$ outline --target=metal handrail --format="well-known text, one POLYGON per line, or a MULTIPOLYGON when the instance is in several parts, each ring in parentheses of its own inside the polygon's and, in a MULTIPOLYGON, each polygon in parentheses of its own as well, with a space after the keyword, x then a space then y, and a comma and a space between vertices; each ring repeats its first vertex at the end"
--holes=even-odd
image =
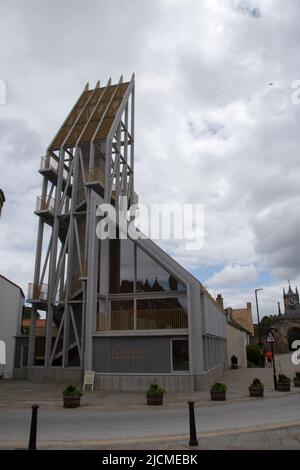
POLYGON ((109 329, 109 317, 107 314, 99 312, 97 312, 96 319, 96 331, 108 331, 109 329))
POLYGON ((43 284, 28 283, 28 299, 31 300, 40 300, 47 301, 48 299, 48 284, 43 283, 43 284))
POLYGON ((184 309, 180 308, 174 308, 172 309, 160 309, 154 310, 150 309, 144 310, 137 310, 137 329, 179 329, 188 327, 187 319, 187 315, 184 309))
MULTIPOLYGON (((41 161, 40 170, 44 171, 47 170, 51 170, 56 173, 58 173, 58 161, 56 161, 53 157, 49 155, 50 156, 43 156, 41 157, 41 161)), ((64 167, 63 174, 63 178, 66 179, 67 179, 68 175, 68 171, 64 167)))
POLYGON ((93 168, 95 169, 91 169, 87 170, 86 175, 86 181, 90 183, 96 182, 100 182, 100 183, 104 188, 105 179, 105 175, 104 170, 101 169, 103 168, 93 168))
POLYGON ((111 330, 132 330, 134 327, 134 312, 133 310, 130 310, 126 311, 112 311, 111 314, 111 330))
MULTIPOLYGON (((183 308, 171 308, 169 309, 159 309, 155 310, 151 309, 137 310, 136 315, 136 329, 184 329, 188 328, 188 323, 187 314, 183 308)), ((108 331, 109 329, 114 330, 134 330, 134 310, 113 310, 111 312, 110 323, 108 314, 97 312, 97 331, 108 331)))
MULTIPOLYGON (((35 211, 46 211, 52 214, 53 216, 55 213, 55 199, 51 197, 45 196, 47 197, 39 196, 36 199, 36 206, 35 211)), ((69 209, 67 209, 68 205, 68 203, 67 199, 66 199, 63 204, 61 211, 61 215, 64 215, 69 213, 69 209)))
POLYGON ((51 198, 47 197, 46 199, 42 196, 38 196, 36 199, 36 211, 40 211, 45 210, 54 213, 55 203, 55 202, 54 198, 50 197, 51 198))

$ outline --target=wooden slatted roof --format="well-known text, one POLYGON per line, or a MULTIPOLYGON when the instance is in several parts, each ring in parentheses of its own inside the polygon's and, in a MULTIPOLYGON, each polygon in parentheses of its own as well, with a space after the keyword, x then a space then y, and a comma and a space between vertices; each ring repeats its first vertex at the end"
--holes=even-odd
POLYGON ((58 150, 64 143, 64 147, 72 147, 79 143, 87 142, 93 139, 98 140, 105 139, 108 135, 123 98, 130 83, 128 82, 113 85, 109 85, 105 87, 97 88, 90 90, 84 90, 76 105, 72 110, 52 142, 50 146, 50 150, 58 150))

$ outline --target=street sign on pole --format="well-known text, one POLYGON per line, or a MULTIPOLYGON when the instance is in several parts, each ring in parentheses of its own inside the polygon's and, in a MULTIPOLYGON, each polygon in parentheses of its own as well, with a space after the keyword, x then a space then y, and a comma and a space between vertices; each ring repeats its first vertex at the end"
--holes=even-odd
POLYGON ((272 332, 270 331, 267 337, 266 342, 269 343, 275 343, 276 341, 276 340, 272 332))
POLYGON ((270 329, 267 337, 266 342, 270 344, 271 348, 272 356, 273 369, 273 373, 274 389, 277 390, 277 378, 275 362, 274 351, 274 344, 276 341, 276 340, 273 334, 272 329, 270 329))

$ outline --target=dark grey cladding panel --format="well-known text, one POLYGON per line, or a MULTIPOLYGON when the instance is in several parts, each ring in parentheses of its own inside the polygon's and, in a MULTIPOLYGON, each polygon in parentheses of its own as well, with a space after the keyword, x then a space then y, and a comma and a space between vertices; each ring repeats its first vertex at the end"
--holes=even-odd
POLYGON ((93 344, 93 358, 94 370, 104 372, 111 372, 111 338, 95 338, 93 344))
POLYGON ((151 347, 151 351, 149 373, 155 373, 159 372, 164 373, 171 373, 171 366, 170 337, 156 337, 154 336, 149 338, 151 347))
POLYGON ((96 372, 110 373, 171 373, 170 354, 170 337, 123 337, 101 338, 94 338, 93 349, 93 367, 96 372))

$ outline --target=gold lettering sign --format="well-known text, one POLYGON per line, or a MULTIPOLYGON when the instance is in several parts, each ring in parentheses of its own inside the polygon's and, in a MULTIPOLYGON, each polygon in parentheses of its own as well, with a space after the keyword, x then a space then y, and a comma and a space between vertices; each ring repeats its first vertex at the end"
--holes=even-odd
POLYGON ((136 349, 125 349, 121 346, 120 345, 116 345, 112 350, 112 359, 116 360, 121 359, 139 359, 144 357, 148 354, 148 350, 136 349))

